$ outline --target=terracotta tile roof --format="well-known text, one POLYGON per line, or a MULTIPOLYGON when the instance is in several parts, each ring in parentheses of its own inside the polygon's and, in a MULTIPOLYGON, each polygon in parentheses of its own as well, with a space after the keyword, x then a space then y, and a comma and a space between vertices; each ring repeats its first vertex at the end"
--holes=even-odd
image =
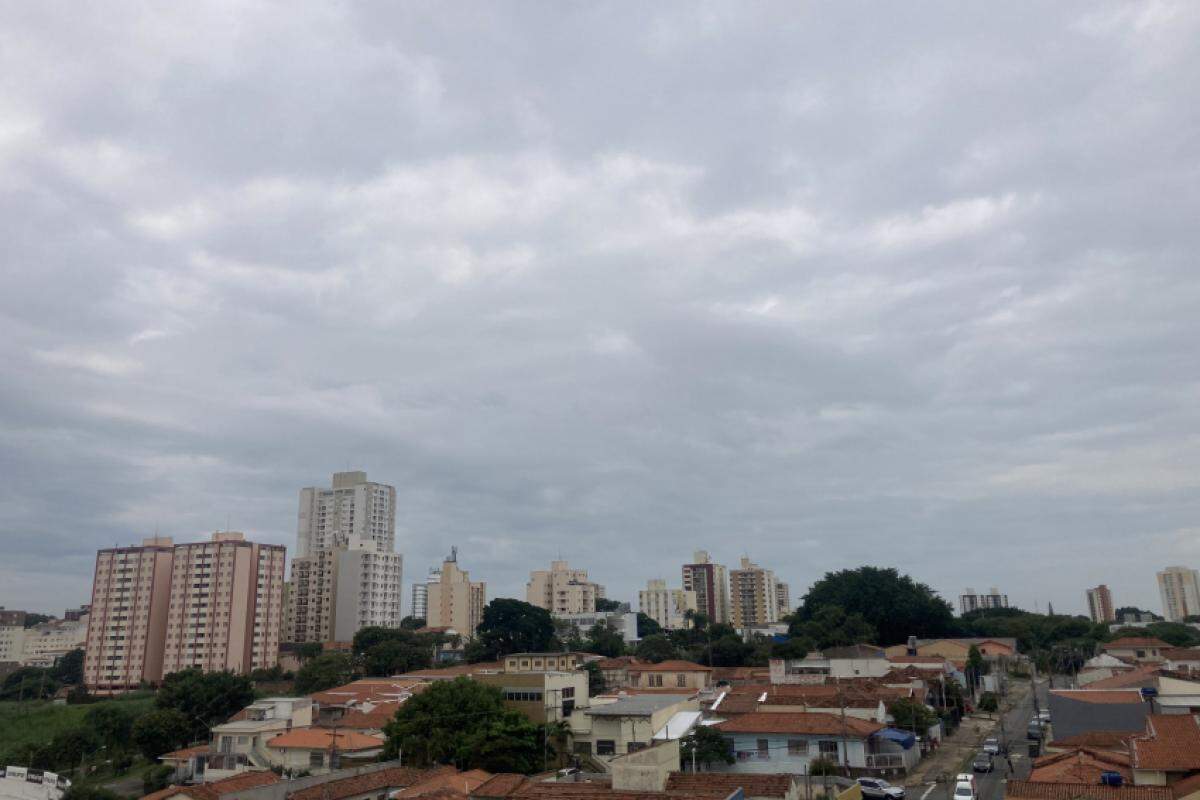
POLYGON ((722 716, 728 715, 749 713, 757 710, 759 705, 758 700, 760 695, 756 694, 741 695, 730 694, 725 697, 717 707, 715 713, 722 716))
POLYGON ((428 796, 441 790, 450 790, 455 793, 467 795, 493 777, 492 773, 477 769, 463 772, 455 772, 449 771, 437 774, 404 789, 395 795, 399 797, 410 798, 428 796))
POLYGON ((450 767, 443 767, 430 770, 401 767, 393 767, 314 785, 294 792, 288 795, 288 800, 339 800, 382 789, 393 789, 409 787, 446 772, 453 773, 457 771, 450 767))
POLYGON ((838 715, 823 713, 791 712, 766 712, 756 711, 721 723, 715 726, 720 731, 725 732, 833 735, 846 735, 853 738, 864 738, 884 728, 883 725, 847 716, 843 721, 838 715))
POLYGON ((401 702, 384 702, 376 705, 370 710, 352 709, 348 711, 341 717, 335 720, 319 721, 317 725, 324 728, 337 728, 355 730, 380 730, 394 717, 400 706, 401 702))
POLYGON ((1155 648, 1170 649, 1172 646, 1168 643, 1159 639, 1150 637, 1128 637, 1101 644, 1100 649, 1104 651, 1112 649, 1145 648, 1155 648))
POLYGON ((1088 683, 1085 688, 1090 690, 1103 689, 1138 688, 1145 686, 1156 686, 1158 676, 1162 673, 1162 669, 1153 665, 1143 665, 1132 670, 1119 673, 1110 677, 1088 683))
POLYGON ((1175 798, 1184 798, 1200 790, 1200 773, 1186 777, 1169 785, 1170 790, 1175 798))
POLYGON ((160 800, 181 795, 197 800, 216 800, 232 793, 279 782, 281 778, 271 771, 252 771, 238 774, 221 780, 190 786, 179 786, 171 785, 166 788, 144 796, 141 800, 160 800))
POLYGON ((370 702, 395 701, 419 692, 428 685, 419 679, 369 678, 356 681, 309 695, 311 699, 323 706, 355 704, 370 702))
POLYGON ((1133 690, 1093 690, 1089 688, 1083 689, 1053 689, 1050 694, 1067 699, 1083 702, 1101 704, 1119 704, 1140 703, 1144 702, 1139 691, 1133 690))
POLYGON ((492 798, 506 798, 510 796, 523 786, 527 779, 525 775, 514 773, 501 773, 495 775, 487 781, 477 787, 472 793, 473 797, 492 798))
POLYGON ((424 678, 443 679, 461 676, 470 676, 484 672, 503 672, 503 662, 496 661, 494 662, 482 662, 470 664, 460 664, 446 667, 416 670, 395 677, 400 679, 413 678, 424 678))
POLYGON ((210 746, 206 744, 204 745, 197 745, 166 753, 159 756, 159 760, 175 760, 180 761, 189 759, 194 756, 210 752, 210 746))
POLYGON ((1085 748, 1078 748, 1070 751, 1042 756, 1034 761, 1028 780, 1035 782, 1074 783, 1100 783, 1100 775, 1105 772, 1118 772, 1129 782, 1133 778, 1129 755, 1085 748))
POLYGON ((619 656, 621 657, 607 658, 595 662, 600 670, 612 670, 625 668, 637 664, 641 664, 640 660, 635 657, 629 656, 619 656))
POLYGON ((708 791, 694 790, 685 793, 681 792, 633 791, 613 790, 607 781, 585 782, 542 782, 530 781, 514 797, 538 798, 536 800, 583 800, 682 800, 686 798, 712 798, 716 800, 723 800, 729 794, 719 790, 708 791))
POLYGON ((1053 748, 1062 748, 1085 747, 1103 750, 1118 750, 1127 751, 1129 747, 1129 742, 1136 734, 1125 731, 1107 731, 1099 730, 1082 733, 1075 736, 1055 740, 1047 746, 1053 748))
POLYGON ((1195 717, 1189 714, 1173 715, 1154 714, 1147 717, 1147 735, 1132 739, 1133 766, 1138 769, 1173 771, 1200 769, 1200 728, 1195 717))
POLYGON ((1167 659, 1172 660, 1200 661, 1200 648, 1173 648, 1162 651, 1162 655, 1167 659))
POLYGON ((887 660, 892 663, 915 664, 921 663, 924 664, 941 664, 946 663, 949 659, 938 656, 890 656, 887 660))
POLYGON ((658 663, 641 663, 627 667, 630 672, 653 672, 666 671, 679 672, 683 671, 690 672, 713 672, 712 668, 682 660, 668 660, 658 663))
POLYGON ((1006 785, 1004 795, 1006 799, 1019 798, 1026 800, 1173 800, 1171 791, 1168 787, 1126 785, 1117 787, 1093 784, 1073 783, 1047 783, 1009 780, 1006 785))
POLYGON ((718 791, 727 796, 731 794, 738 788, 742 788, 746 797, 786 797, 791 790, 795 780, 791 774, 770 774, 694 773, 672 772, 669 776, 665 787, 667 791, 695 792, 718 791))
POLYGON ((356 751, 382 748, 384 743, 381 739, 352 731, 334 730, 330 728, 299 728, 272 738, 266 742, 266 747, 290 749, 329 749, 333 747, 342 751, 356 751))

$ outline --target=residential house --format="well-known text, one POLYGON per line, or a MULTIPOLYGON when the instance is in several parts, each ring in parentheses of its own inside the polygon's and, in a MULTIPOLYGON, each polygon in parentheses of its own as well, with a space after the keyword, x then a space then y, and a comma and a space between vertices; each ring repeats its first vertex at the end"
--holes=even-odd
POLYGON ((729 797, 739 790, 747 800, 798 800, 802 793, 801 784, 794 776, 786 773, 764 774, 738 774, 703 772, 699 773, 685 772, 671 772, 665 786, 666 791, 695 795, 711 792, 729 797))
POLYGON ((315 727, 293 730, 270 739, 264 744, 272 766, 293 773, 306 772, 312 774, 326 773, 340 768, 376 760, 383 750, 384 741, 381 737, 366 735, 354 731, 315 727))
POLYGON ((971 646, 975 646, 986 660, 998 660, 1002 658, 1012 658, 1018 655, 1016 638, 1004 637, 989 638, 979 637, 964 637, 959 638, 920 639, 912 638, 907 644, 899 644, 886 648, 886 656, 893 657, 910 655, 921 656, 938 656, 951 661, 964 661, 968 658, 971 646))
POLYGON ((606 658, 596 662, 606 685, 611 690, 622 688, 629 686, 629 676, 628 671, 630 667, 646 663, 641 660, 631 656, 621 656, 612 658, 606 658))
POLYGON ((1077 676, 1077 681, 1080 687, 1087 686, 1096 681, 1107 679, 1116 675, 1126 673, 1134 669, 1137 665, 1108 653, 1100 653, 1084 662, 1077 676))
POLYGON ((221 800, 238 797, 253 789, 278 784, 282 779, 272 771, 248 772, 214 781, 187 786, 172 785, 144 796, 140 800, 221 800))
POLYGON ((1135 732, 1143 730, 1150 707, 1138 690, 1055 689, 1050 691, 1049 708, 1053 722, 1053 730, 1056 737, 1067 738, 1094 731, 1126 731, 1135 732))
POLYGON ((478 675, 475 679, 480 682, 500 689, 503 693, 506 706, 522 713, 534 723, 561 722, 569 719, 579 711, 589 708, 588 674, 583 670, 560 671, 509 672, 478 675))
POLYGON ((575 732, 575 747, 577 753, 601 756, 616 756, 646 748, 655 739, 655 735, 668 729, 668 723, 681 712, 695 712, 698 719, 699 705, 693 694, 659 694, 655 693, 621 698, 610 701, 606 698, 593 698, 591 707, 585 712, 585 717, 590 723, 590 729, 575 732))
POLYGON ((1200 681, 1160 674, 1155 679, 1156 694, 1151 697, 1156 713, 1193 714, 1200 713, 1200 681))
POLYGON ((1036 782, 1101 784, 1101 774, 1108 773, 1118 773, 1128 783, 1134 781, 1128 753, 1084 747, 1077 747, 1043 756, 1034 760, 1028 780, 1036 782))
POLYGON ((172 783, 197 782, 203 782, 207 760, 210 753, 210 748, 208 744, 203 744, 172 751, 159 756, 159 761, 164 765, 172 768, 172 774, 170 779, 172 783))
POLYGON ((1169 789, 1163 787, 1122 785, 1118 787, 1105 785, 1076 783, 1055 783, 1009 780, 1004 787, 1004 796, 1006 800, 1079 800, 1084 797, 1090 800, 1177 800, 1169 789))
POLYGON ((236 714, 231 720, 211 728, 211 751, 204 770, 209 780, 224 778, 251 768, 269 769, 274 763, 266 749, 267 741, 292 729, 310 727, 314 721, 314 702, 308 697, 275 697, 257 701, 236 714))
POLYGON ((757 711, 724 721, 714 726, 729 740, 736 757, 734 765, 718 765, 717 770, 736 772, 807 774, 811 760, 822 758, 868 773, 885 770, 906 770, 916 765, 921 757, 913 734, 887 728, 882 724, 855 718, 823 713, 776 713, 757 711))
POLYGON ((593 654, 570 652, 545 652, 541 653, 516 653, 503 657, 503 668, 505 673, 530 672, 570 671, 580 668, 585 662, 596 658, 593 654))
MULTIPOLYGON (((288 785, 298 787, 286 793, 286 800, 380 800, 404 791, 418 790, 440 784, 448 778, 466 774, 448 766, 423 769, 397 766, 395 761, 383 764, 347 770, 291 781, 288 785)), ((238 800, 283 800, 283 798, 269 798, 247 797, 238 800)))
POLYGON ((317 706, 317 725, 350 729, 365 733, 377 732, 391 719, 402 704, 428 686, 428 682, 412 679, 384 678, 366 678, 309 695, 317 706))
POLYGON ((828 648, 821 652, 829 665, 828 677, 839 678, 862 677, 878 677, 888 672, 892 667, 882 648, 863 643, 844 647, 828 648))
POLYGON ((1194 672, 1200 672, 1200 648, 1171 648, 1161 652, 1164 659, 1163 667, 1169 670, 1187 673, 1194 672))
POLYGON ((658 663, 639 663, 627 667, 628 687, 638 689, 658 689, 676 692, 685 689, 699 691, 708 688, 711 684, 712 668, 682 660, 668 660, 658 663))
POLYGON ((1135 662, 1159 662, 1164 660, 1164 651, 1172 649, 1172 645, 1156 638, 1148 637, 1126 637, 1099 645, 1101 653, 1107 654, 1126 661, 1135 662))
POLYGON ((1196 771, 1200 770, 1200 727, 1195 716, 1190 714, 1152 714, 1145 719, 1145 735, 1134 737, 1131 741, 1132 764, 1135 785, 1161 786, 1170 785, 1196 771))

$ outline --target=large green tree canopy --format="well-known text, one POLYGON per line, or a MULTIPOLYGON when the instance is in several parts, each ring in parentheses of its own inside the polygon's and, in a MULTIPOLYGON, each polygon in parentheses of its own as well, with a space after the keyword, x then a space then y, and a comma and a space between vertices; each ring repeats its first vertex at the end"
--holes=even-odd
POLYGON ((483 617, 469 652, 471 660, 479 661, 498 658, 511 653, 522 652, 543 652, 553 649, 556 642, 554 624, 549 611, 520 600, 508 598, 497 598, 488 603, 484 610, 483 617))
POLYGON ((156 697, 156 706, 161 709, 172 709, 180 712, 192 727, 193 738, 204 738, 210 726, 225 721, 236 712, 253 702, 255 695, 252 682, 247 676, 226 672, 213 672, 205 673, 195 667, 166 675, 156 697))
POLYGON ((896 569, 865 566, 855 569, 829 573, 815 583, 805 596, 797 615, 804 621, 814 620, 821 609, 832 606, 839 607, 849 615, 858 615, 878 633, 878 643, 885 646, 904 642, 909 635, 927 637, 953 633, 955 628, 951 606, 928 586, 900 573, 896 569))

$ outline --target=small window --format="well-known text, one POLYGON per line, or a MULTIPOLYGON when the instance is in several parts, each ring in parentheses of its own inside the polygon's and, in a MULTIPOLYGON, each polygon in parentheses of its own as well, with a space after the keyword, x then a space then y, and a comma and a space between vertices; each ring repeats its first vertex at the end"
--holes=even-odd
POLYGON ((573 752, 578 755, 591 755, 592 751, 592 746, 590 742, 575 742, 574 745, 573 752))
POLYGON ((323 751, 310 751, 309 756, 309 767, 323 767, 325 762, 324 757, 325 755, 323 751))
POLYGON ((807 740, 799 739, 788 739, 788 755, 807 755, 808 749, 807 744, 807 740))
POLYGON ((686 675, 682 673, 678 673, 676 677, 676 687, 686 687, 687 683, 686 675))
POLYGON ((819 754, 824 757, 827 756, 831 756, 836 757, 838 754, 838 743, 834 740, 820 740, 818 746, 819 754))
POLYGON ((596 740, 596 755, 615 755, 615 740, 596 740))
POLYGON ((768 757, 769 751, 769 739, 757 739, 756 744, 757 745, 756 749, 759 757, 768 757))

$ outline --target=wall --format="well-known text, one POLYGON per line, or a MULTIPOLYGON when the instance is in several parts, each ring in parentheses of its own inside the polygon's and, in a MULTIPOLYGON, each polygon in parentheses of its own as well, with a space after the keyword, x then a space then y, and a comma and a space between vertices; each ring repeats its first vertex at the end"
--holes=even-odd
POLYGON ((840 765, 848 754, 850 766, 856 768, 866 767, 865 744, 862 740, 836 740, 829 737, 774 734, 727 734, 727 738, 732 740, 734 752, 751 753, 750 757, 740 757, 731 765, 720 764, 712 766, 715 771, 764 774, 783 773, 807 774, 809 761, 820 757, 819 741, 837 741, 837 756, 827 756, 840 765), (803 753, 790 753, 788 746, 789 740, 802 740, 807 744, 803 753), (759 756, 758 739, 767 739, 768 749, 764 758, 759 756))
POLYGON ((678 739, 659 743, 644 750, 622 756, 612 761, 612 789, 616 791, 663 791, 670 773, 680 769, 680 752, 678 739))

